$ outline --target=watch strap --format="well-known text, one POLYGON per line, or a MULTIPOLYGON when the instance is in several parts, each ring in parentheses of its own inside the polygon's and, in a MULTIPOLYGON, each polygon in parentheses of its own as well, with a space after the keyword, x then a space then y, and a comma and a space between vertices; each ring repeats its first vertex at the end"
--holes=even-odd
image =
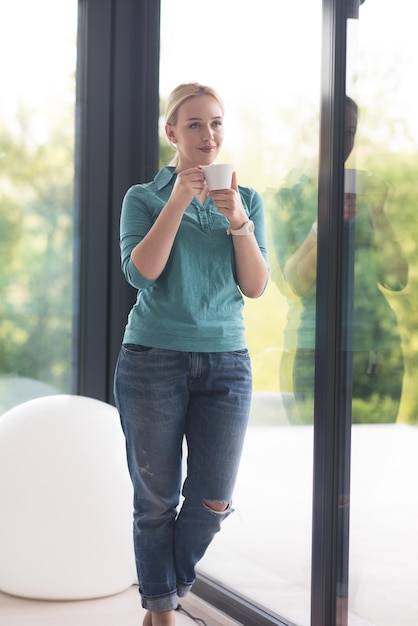
POLYGON ((253 221, 250 220, 246 222, 238 229, 232 229, 230 226, 226 231, 227 235, 232 235, 245 236, 250 234, 254 232, 254 225, 253 221))

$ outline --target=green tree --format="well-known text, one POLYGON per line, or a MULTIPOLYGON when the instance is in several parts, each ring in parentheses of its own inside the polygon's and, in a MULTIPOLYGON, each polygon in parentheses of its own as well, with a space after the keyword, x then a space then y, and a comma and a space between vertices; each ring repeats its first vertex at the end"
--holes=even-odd
POLYGON ((11 132, 4 123, 0 125, 0 142, 3 165, 0 181, 1 266, 0 279, 0 374, 24 377, 47 382, 64 391, 71 390, 72 295, 73 203, 72 199, 73 173, 73 137, 66 131, 74 125, 67 119, 56 120, 47 143, 36 143, 31 132, 29 112, 20 111, 18 131, 11 132))

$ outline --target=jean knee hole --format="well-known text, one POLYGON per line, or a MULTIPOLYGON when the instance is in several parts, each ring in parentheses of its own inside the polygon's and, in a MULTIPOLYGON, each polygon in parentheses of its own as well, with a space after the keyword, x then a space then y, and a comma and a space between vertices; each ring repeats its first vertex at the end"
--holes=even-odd
POLYGON ((204 507, 214 514, 223 515, 231 510, 231 506, 229 502, 226 502, 214 500, 206 500, 206 498, 203 502, 204 507), (216 505, 215 507, 212 505, 216 505))

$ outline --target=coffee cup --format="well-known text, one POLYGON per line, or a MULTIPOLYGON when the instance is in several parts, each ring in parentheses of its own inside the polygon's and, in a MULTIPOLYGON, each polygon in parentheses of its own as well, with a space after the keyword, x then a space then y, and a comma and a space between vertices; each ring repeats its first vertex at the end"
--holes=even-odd
POLYGON ((215 164, 202 166, 202 168, 209 191, 221 190, 230 188, 232 181, 233 165, 228 163, 223 164, 215 164))
POLYGON ((349 194, 361 194, 365 193, 365 189, 367 176, 367 172, 360 170, 349 168, 344 169, 344 193, 349 194))

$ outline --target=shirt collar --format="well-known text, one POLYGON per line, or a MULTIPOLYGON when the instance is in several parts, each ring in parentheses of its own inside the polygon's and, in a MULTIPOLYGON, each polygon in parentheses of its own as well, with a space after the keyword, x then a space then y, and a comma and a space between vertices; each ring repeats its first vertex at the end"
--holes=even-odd
POLYGON ((158 172, 154 179, 154 180, 159 191, 169 184, 176 175, 174 166, 165 166, 158 172))

